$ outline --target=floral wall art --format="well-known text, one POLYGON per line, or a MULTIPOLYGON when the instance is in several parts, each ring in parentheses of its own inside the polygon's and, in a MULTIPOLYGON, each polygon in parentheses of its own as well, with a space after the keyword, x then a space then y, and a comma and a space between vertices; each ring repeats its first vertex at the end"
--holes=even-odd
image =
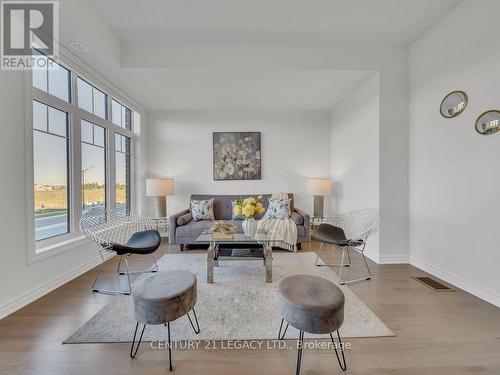
POLYGON ((214 180, 256 180, 261 179, 261 132, 215 132, 213 135, 213 176, 214 180))

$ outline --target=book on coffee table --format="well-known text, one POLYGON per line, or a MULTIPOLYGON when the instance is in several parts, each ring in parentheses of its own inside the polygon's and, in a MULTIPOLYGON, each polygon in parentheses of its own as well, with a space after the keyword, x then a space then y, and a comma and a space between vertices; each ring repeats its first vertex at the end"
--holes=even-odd
POLYGON ((227 234, 220 232, 213 232, 211 235, 213 239, 232 239, 234 238, 234 234, 227 234))

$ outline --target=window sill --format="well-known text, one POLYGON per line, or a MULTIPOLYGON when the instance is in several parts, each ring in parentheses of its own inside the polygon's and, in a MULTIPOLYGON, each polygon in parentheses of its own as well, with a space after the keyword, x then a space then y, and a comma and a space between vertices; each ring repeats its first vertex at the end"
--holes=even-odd
POLYGON ((36 263, 37 262, 67 251, 74 249, 83 245, 90 242, 83 235, 63 240, 37 248, 35 243, 32 250, 29 255, 28 264, 36 263))

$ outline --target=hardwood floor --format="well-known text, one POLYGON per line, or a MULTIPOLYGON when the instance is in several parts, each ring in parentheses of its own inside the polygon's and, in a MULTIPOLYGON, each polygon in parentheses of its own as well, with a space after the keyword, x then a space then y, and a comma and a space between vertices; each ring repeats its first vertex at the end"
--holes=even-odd
MULTIPOLYGON (((370 263, 376 276, 370 281, 351 284, 350 288, 375 312, 396 335, 395 337, 349 339, 352 348, 347 352, 348 374, 397 375, 500 374, 500 309, 462 291, 450 292, 435 292, 409 277, 425 273, 409 265, 378 265, 370 263)), ((168 374, 167 350, 152 350, 147 343, 141 347, 140 354, 136 360, 129 359, 129 344, 90 344, 64 345, 60 343, 114 297, 107 295, 91 293, 90 289, 96 270, 94 269, 0 321, 0 374, 168 374)), ((295 350, 235 350, 223 349, 220 345, 214 350, 196 349, 173 350, 174 372, 180 374, 287 374, 294 374, 296 355, 295 350)), ((304 350, 301 374, 341 374, 334 353, 322 350, 304 350)), ((178 252, 178 247, 163 245, 159 253, 178 252)), ((105 266, 109 271, 116 269, 117 260, 112 258, 105 266)), ((303 247, 303 251, 317 248, 317 244, 303 247)), ((360 265, 361 260, 353 256, 353 263, 360 265)), ((324 261, 335 261, 332 255, 324 261)), ((328 253, 339 255, 338 251, 328 253)))

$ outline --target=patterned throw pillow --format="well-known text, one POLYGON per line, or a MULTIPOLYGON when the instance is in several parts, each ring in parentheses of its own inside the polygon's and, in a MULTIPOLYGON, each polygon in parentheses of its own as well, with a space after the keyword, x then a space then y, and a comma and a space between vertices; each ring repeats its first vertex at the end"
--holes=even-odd
POLYGON ((191 200, 191 209, 192 217, 194 221, 207 220, 214 220, 213 206, 214 202, 214 198, 206 200, 191 200))
POLYGON ((282 219, 289 218, 291 213, 290 209, 290 205, 291 199, 281 199, 283 200, 275 199, 269 199, 269 208, 268 206, 269 219, 282 219))
POLYGON ((234 211, 234 207, 237 202, 236 200, 232 200, 231 202, 232 208, 232 220, 244 220, 245 218, 246 217, 242 214, 236 215, 234 211))

